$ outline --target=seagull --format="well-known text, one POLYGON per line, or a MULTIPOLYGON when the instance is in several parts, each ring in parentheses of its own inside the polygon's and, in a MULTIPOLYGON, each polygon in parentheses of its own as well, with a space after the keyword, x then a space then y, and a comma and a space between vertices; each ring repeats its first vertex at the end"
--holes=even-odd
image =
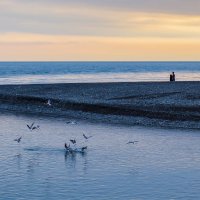
POLYGON ((38 125, 33 127, 32 126, 32 130, 39 129, 41 127, 38 125))
POLYGON ((73 154, 73 150, 74 149, 70 148, 70 143, 68 146, 67 143, 64 144, 66 145, 64 145, 67 152, 68 152, 72 154, 73 154))
POLYGON ((70 147, 70 143, 68 146, 67 143, 65 143, 65 148, 68 150, 70 147))
POLYGON ((138 142, 139 141, 129 141, 129 142, 125 144, 134 144, 138 142))
POLYGON ((83 147, 82 146, 81 151, 83 151, 87 149, 87 146, 83 147))
POLYGON ((22 136, 20 137, 16 139, 13 140, 17 142, 18 142, 19 144, 22 138, 22 136))
POLYGON ((34 122, 30 125, 27 124, 27 127, 30 129, 28 130, 32 130, 34 123, 34 122))
POLYGON ((52 105, 50 100, 48 100, 47 103, 48 106, 51 106, 52 105))
POLYGON ((78 123, 75 121, 68 121, 65 123, 75 125, 78 123))
POLYGON ((83 136, 86 140, 92 137, 94 136, 86 136, 84 133, 83 136))
POLYGON ((76 140, 74 139, 70 139, 70 143, 71 142, 74 144, 76 144, 76 140))

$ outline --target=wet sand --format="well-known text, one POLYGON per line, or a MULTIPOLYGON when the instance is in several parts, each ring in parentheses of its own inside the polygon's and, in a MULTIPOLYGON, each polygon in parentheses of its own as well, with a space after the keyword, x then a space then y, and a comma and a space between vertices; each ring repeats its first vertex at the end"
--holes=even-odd
POLYGON ((4 85, 0 86, 0 111, 5 112, 12 112, 26 114, 42 115, 60 117, 74 118, 87 120, 97 122, 115 123, 129 125, 158 126, 172 128, 191 128, 200 129, 200 82, 176 82, 172 83, 168 82, 147 82, 145 83, 91 83, 53 84, 19 85, 4 85), (52 107, 46 104, 48 99, 52 101, 52 107))

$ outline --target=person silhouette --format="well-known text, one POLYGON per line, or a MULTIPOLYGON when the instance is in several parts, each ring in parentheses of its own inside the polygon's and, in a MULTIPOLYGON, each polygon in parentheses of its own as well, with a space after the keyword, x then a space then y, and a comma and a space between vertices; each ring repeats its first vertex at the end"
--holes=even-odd
POLYGON ((170 73, 170 82, 174 82, 175 80, 175 73, 173 71, 171 75, 170 73))
POLYGON ((174 81, 173 80, 173 76, 174 75, 170 74, 170 82, 174 81))
POLYGON ((175 81, 175 74, 176 73, 172 72, 172 81, 175 81))

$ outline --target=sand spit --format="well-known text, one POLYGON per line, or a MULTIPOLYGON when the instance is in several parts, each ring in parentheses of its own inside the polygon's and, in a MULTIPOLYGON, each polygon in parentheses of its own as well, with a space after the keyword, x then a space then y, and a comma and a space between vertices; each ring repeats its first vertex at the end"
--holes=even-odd
POLYGON ((24 85, 4 85, 0 86, 0 110, 3 111, 41 115, 59 116, 86 119, 93 121, 133 125, 156 126, 179 128, 200 128, 200 82, 148 82, 144 83, 86 83, 78 84, 46 84, 24 85), (48 98, 50 99, 52 104, 51 106, 47 105, 48 98))

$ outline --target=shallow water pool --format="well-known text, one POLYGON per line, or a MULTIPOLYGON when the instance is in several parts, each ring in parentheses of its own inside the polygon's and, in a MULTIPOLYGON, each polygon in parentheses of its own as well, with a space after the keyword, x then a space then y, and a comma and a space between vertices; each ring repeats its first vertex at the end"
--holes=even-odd
POLYGON ((0 119, 0 199, 38 199, 60 199, 76 200, 81 199, 87 200, 130 199, 200 199, 199 186, 200 188, 200 132, 187 130, 172 130, 137 127, 127 127, 116 125, 95 124, 78 120, 76 124, 67 124, 68 119, 61 119, 1 114, 0 119), (66 154, 64 147, 65 142, 69 143, 69 139, 77 139, 77 146, 87 145, 89 150, 84 154, 66 154), (25 125, 33 123, 41 125, 39 130, 31 131, 25 125), (94 136, 86 141, 83 137, 83 133, 89 136, 94 136), (131 144, 125 144, 131 140, 137 140, 139 143, 131 144), (22 136, 21 142, 19 144, 13 139, 22 136))

